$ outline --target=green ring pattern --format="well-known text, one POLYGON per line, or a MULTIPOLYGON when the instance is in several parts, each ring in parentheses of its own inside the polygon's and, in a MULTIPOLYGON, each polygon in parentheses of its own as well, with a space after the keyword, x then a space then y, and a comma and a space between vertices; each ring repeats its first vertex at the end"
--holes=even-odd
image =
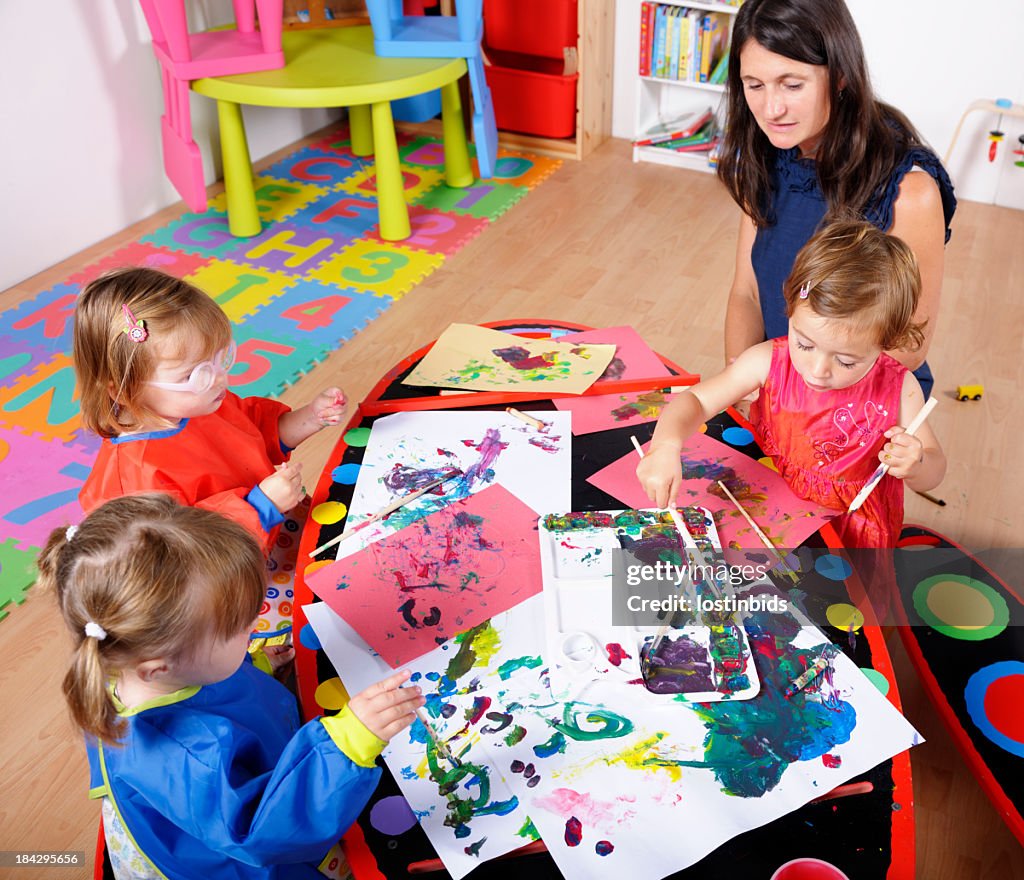
POLYGON ((925 579, 918 583, 913 592, 913 604, 919 616, 931 627, 942 634, 955 639, 969 641, 983 641, 999 635, 1009 624, 1009 610, 1005 600, 997 591, 987 584, 965 575, 953 574, 940 574, 925 579), (976 628, 966 629, 952 625, 938 617, 929 607, 927 601, 928 593, 936 584, 950 581, 957 582, 982 594, 991 604, 994 614, 994 621, 986 626, 976 628))

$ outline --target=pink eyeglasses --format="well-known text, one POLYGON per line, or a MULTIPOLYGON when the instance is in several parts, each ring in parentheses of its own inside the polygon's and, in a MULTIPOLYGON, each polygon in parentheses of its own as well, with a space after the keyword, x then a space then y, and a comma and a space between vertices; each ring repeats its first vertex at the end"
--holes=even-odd
POLYGON ((228 372, 235 362, 237 350, 237 344, 232 340, 228 346, 215 354, 212 359, 198 363, 192 370, 187 381, 179 383, 173 383, 150 381, 146 384, 166 390, 198 394, 206 392, 212 387, 219 376, 228 372))

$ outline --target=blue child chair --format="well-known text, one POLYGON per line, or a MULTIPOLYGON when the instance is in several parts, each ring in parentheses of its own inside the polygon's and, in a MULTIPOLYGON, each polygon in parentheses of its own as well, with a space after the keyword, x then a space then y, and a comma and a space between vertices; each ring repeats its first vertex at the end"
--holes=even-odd
POLYGON ((482 0, 458 0, 455 16, 403 16, 402 0, 365 0, 373 29, 376 55, 384 57, 466 58, 474 106, 473 128, 480 178, 493 178, 497 149, 497 129, 491 95, 485 76, 481 47, 483 24, 482 0))

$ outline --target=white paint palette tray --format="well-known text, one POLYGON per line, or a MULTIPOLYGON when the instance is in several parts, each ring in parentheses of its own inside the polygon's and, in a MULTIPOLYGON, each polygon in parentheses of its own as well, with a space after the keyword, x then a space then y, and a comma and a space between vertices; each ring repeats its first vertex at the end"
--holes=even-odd
MULTIPOLYGON (((612 624, 614 552, 626 549, 638 555, 698 564, 725 565, 712 515, 703 507, 679 508, 687 533, 681 536, 667 510, 588 511, 545 515, 539 522, 546 628, 546 650, 553 690, 561 696, 575 698, 594 685, 632 688, 646 700, 696 702, 749 699, 759 692, 759 681, 744 627, 730 621, 718 622, 697 614, 678 616, 659 642, 654 662, 644 675, 640 660, 645 645, 649 646, 662 627, 638 623, 612 624)), ((711 590, 721 596, 718 585, 689 586, 692 601, 711 590)))

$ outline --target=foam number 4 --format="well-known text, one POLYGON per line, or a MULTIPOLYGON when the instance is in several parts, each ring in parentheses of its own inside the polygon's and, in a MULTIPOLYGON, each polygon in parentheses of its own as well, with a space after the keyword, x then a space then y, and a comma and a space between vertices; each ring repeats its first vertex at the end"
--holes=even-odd
POLYGON ((351 302, 351 298, 340 295, 333 295, 318 299, 306 301, 289 307, 281 313, 281 318, 289 319, 296 322, 298 329, 304 332, 310 332, 330 325, 338 311, 351 302))
POLYGON ((373 251, 359 256, 359 259, 367 265, 365 269, 356 267, 345 267, 341 273, 344 279, 351 282, 365 284, 381 284, 393 278, 398 271, 408 265, 409 259, 405 254, 387 251, 373 251))
POLYGON ((236 360, 236 367, 242 365, 245 369, 241 372, 233 372, 229 377, 229 383, 232 387, 253 383, 265 376, 271 369, 273 365, 270 359, 266 357, 261 353, 267 353, 286 357, 295 351, 295 347, 260 339, 247 339, 238 346, 236 360))

